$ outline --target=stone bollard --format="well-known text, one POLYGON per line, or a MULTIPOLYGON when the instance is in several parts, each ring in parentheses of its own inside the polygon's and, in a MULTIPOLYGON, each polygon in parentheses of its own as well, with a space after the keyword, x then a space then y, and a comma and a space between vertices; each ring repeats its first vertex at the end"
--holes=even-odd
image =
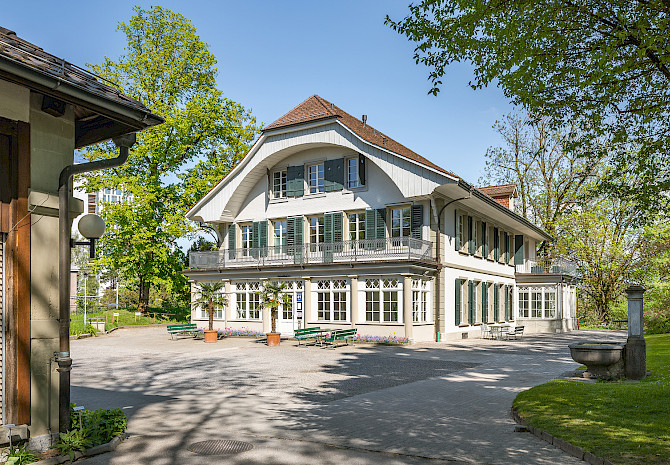
POLYGON ((630 285, 626 290, 628 302, 628 337, 625 350, 625 376, 629 379, 639 380, 646 376, 646 343, 644 338, 643 325, 643 295, 646 289, 641 286, 630 285))

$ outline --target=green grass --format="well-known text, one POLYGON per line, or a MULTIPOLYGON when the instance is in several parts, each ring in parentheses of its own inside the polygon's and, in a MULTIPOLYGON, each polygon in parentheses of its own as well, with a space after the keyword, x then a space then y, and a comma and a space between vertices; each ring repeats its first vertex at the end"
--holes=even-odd
MULTIPOLYGON (((117 310, 95 310, 87 312, 87 319, 94 318, 101 318, 106 319, 106 330, 119 326, 121 326, 182 323, 186 322, 187 310, 181 309, 150 309, 151 312, 175 313, 167 317, 164 315, 157 315, 156 318, 145 314, 141 316, 135 317, 135 310, 130 310, 121 309, 117 310), (112 314, 119 313, 118 321, 112 314)), ((84 317, 83 313, 71 314, 70 329, 70 334, 75 335, 87 333, 91 332, 92 328, 89 324, 84 326, 84 317)))
POLYGON ((652 374, 638 383, 622 382, 609 382, 587 383, 563 380, 554 380, 518 394, 513 405, 529 424, 583 448, 616 464, 670 464, 670 334, 646 336, 647 350, 647 369, 652 374))

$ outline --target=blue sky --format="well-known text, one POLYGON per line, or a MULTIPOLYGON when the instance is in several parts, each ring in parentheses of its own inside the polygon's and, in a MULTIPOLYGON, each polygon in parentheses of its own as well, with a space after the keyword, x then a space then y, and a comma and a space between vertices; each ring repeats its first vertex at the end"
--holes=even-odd
POLYGON ((225 95, 251 109, 260 122, 269 124, 312 94, 318 94, 355 116, 368 115, 368 123, 418 153, 471 182, 476 182, 483 172, 486 149, 501 142, 491 126, 513 108, 498 88, 473 91, 468 85, 473 73, 468 65, 461 64, 451 67, 438 97, 429 95, 428 69, 413 62, 413 45, 383 24, 385 14, 397 20, 405 15, 410 0, 362 1, 341 0, 333 2, 311 1, 198 1, 127 2, 119 0, 113 2, 69 0, 65 2, 24 0, 3 4, 0 25, 13 30, 21 37, 74 64, 99 63, 105 55, 113 59, 123 53, 124 37, 115 29, 118 23, 129 19, 136 4, 146 8, 158 4, 183 14, 193 23, 202 39, 209 44, 218 61, 218 85, 225 95))

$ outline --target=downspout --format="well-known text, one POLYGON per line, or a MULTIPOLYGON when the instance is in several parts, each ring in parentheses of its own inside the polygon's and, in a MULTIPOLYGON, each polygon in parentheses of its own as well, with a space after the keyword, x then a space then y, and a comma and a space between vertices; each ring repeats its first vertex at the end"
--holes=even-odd
POLYGON ((72 362, 70 355, 70 282, 71 250, 71 226, 69 214, 70 204, 70 183, 73 175, 122 165, 128 159, 129 149, 136 141, 136 135, 132 133, 112 139, 119 148, 119 157, 86 163, 66 166, 61 172, 59 178, 59 338, 59 351, 56 357, 59 375, 59 432, 64 433, 70 429, 70 373, 72 362))
POLYGON ((471 198, 474 187, 471 187, 468 196, 452 200, 448 202, 441 208, 437 214, 436 248, 436 258, 435 260, 437 264, 436 287, 436 295, 438 310, 435 314, 436 337, 440 327, 440 320, 439 322, 440 313, 439 309, 441 292, 441 284, 440 275, 441 277, 442 264, 440 260, 441 244, 440 231, 441 233, 441 220, 442 214, 446 207, 455 202, 471 198))

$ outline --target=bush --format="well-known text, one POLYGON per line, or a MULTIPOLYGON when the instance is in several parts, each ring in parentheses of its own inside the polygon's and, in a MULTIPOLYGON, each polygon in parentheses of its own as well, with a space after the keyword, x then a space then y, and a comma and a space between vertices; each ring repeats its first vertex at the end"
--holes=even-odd
POLYGON ((17 465, 21 465, 36 462, 40 459, 35 453, 27 449, 26 449, 25 445, 22 445, 16 448, 15 448, 8 453, 8 458, 15 458, 19 459, 14 462, 17 465))
POLYGON ((657 334, 670 333, 670 311, 667 309, 663 309, 649 308, 644 311, 644 330, 645 334, 657 334))
MULTIPOLYGON (((115 437, 124 433, 127 426, 127 418, 125 413, 120 409, 100 409, 96 410, 84 410, 78 413, 71 410, 72 426, 72 431, 80 429, 79 418, 80 413, 82 422, 81 429, 84 437, 90 441, 92 445, 100 445, 108 442, 115 437)), ((72 408, 76 405, 72 403, 72 408)))
POLYGON ((66 433, 60 433, 60 440, 51 448, 57 449, 60 455, 68 455, 71 461, 73 461, 76 452, 83 452, 93 444, 86 438, 84 431, 78 430, 72 430, 66 433))

